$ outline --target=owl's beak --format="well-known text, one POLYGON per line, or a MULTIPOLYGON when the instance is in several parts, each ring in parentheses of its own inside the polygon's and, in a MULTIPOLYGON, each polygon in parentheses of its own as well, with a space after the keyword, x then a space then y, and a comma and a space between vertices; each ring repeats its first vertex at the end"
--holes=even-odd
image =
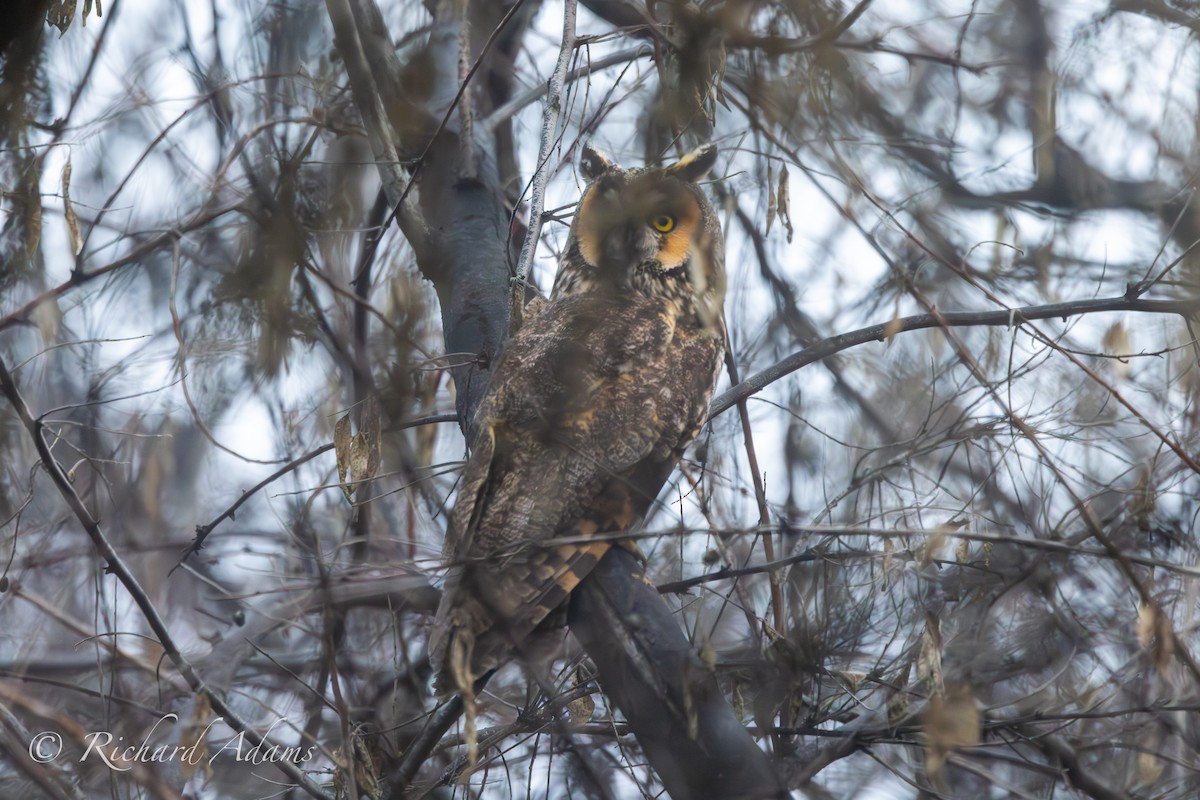
POLYGON ((640 220, 628 222, 613 228, 601 244, 601 263, 598 265, 623 292, 633 289, 633 279, 636 269, 647 260, 652 258, 655 252, 656 243, 646 231, 646 226, 640 220))

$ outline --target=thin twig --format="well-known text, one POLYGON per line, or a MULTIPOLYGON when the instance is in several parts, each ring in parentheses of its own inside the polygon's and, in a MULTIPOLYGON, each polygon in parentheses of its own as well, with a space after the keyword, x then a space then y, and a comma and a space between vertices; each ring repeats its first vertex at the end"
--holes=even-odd
MULTIPOLYGON (((716 530, 709 528, 678 528, 667 530, 646 530, 580 537, 555 537, 543 543, 558 545, 597 541, 653 540, 668 536, 711 535, 728 536, 757 533, 778 532, 798 536, 860 536, 884 538, 900 538, 937 535, 952 539, 1018 546, 1071 556, 1102 558, 1113 558, 1112 552, 1101 548, 1088 548, 1072 541, 1049 540, 979 531, 938 531, 916 528, 883 529, 857 526, 787 525, 764 530, 757 527, 716 530)), ((661 584, 656 587, 661 593, 681 592, 692 586, 714 581, 760 573, 791 564, 823 560, 875 557, 884 554, 871 551, 852 551, 822 550, 810 548, 802 553, 770 563, 733 568, 726 568, 689 579, 661 584)), ((1166 560, 1133 554, 1123 554, 1132 563, 1194 578, 1200 578, 1200 568, 1166 560)))
MULTIPOLYGON (((1153 612, 1157 619, 1168 619, 1159 600, 1138 576, 1128 555, 1117 546, 1105 531, 1093 507, 1087 504, 1071 484, 1042 441, 1039 433, 1018 414, 988 379, 986 373, 972 353, 946 322, 946 317, 918 287, 909 283, 907 292, 932 316, 965 367, 1004 412, 1009 421, 1036 450, 1040 458, 1066 493, 1083 521, 1091 538, 1095 538, 1116 561, 1126 579, 1136 591, 1142 604, 1153 612)), ((865 197, 915 244, 930 256, 957 273, 963 274, 961 266, 953 263, 930 248, 904 225, 872 194, 861 180, 857 180, 858 187, 865 197)), ((1200 666, 1189 648, 1172 626, 1168 624, 1166 628, 1173 647, 1173 654, 1196 680, 1200 680, 1200 666)), ((1188 464, 1194 463, 1180 448, 1153 427, 1153 432, 1188 464)), ((1127 303, 1139 303, 1141 290, 1138 284, 1130 284, 1123 299, 1127 303)), ((1183 301, 1194 309, 1182 313, 1187 319, 1195 314, 1194 306, 1200 301, 1183 301)), ((1043 341, 1050 339, 1035 326, 1030 326, 1043 341)), ((989 299, 996 299, 988 292, 989 299)))
MULTIPOLYGON (((564 84, 572 83, 606 68, 652 55, 652 50, 646 43, 636 47, 618 51, 571 70, 565 75, 564 84)), ((543 96, 550 90, 550 83, 534 85, 502 105, 486 117, 481 124, 490 131, 516 114, 531 103, 543 96)))
POLYGON ((409 188, 403 176, 398 152, 388 132, 387 117, 371 63, 366 52, 361 17, 363 12, 349 0, 327 0, 326 7, 333 28, 335 46, 345 65, 352 93, 377 165, 382 173, 381 177, 394 207, 398 207, 409 188))
MULTIPOLYGON (((244 492, 228 507, 208 523, 196 526, 196 536, 183 553, 179 562, 172 570, 178 569, 190 555, 202 549, 205 539, 218 524, 226 519, 233 519, 238 509, 256 493, 279 478, 317 457, 333 449, 334 445, 330 443, 308 452, 284 465, 250 489, 244 492)), ((426 424, 457 422, 457 414, 438 414, 405 421, 388 428, 387 432, 402 430, 426 424)))
POLYGON ((55 286, 42 292, 19 308, 0 318, 0 331, 21 323, 42 304, 55 299, 91 280, 108 274, 130 264, 141 264, 150 253, 194 229, 202 227, 228 213, 241 210, 241 206, 236 204, 198 213, 186 222, 153 237, 107 265, 85 272, 81 270, 73 271, 70 278, 55 286))
MULTIPOLYGON (((745 449, 753 483, 760 527, 769 530, 771 525, 770 514, 766 499, 765 490, 755 449, 746 399, 737 402, 745 449)), ((772 569, 768 574, 775 631, 781 636, 786 636, 786 621, 783 610, 783 601, 777 573, 772 569)), ((738 370, 727 335, 725 361, 732 385, 738 385, 740 381, 738 370)), ((774 545, 769 532, 762 535, 764 553, 768 564, 776 559, 774 545)))
MULTIPOLYGON (((1158 599, 1138 576, 1128 555, 1115 544, 1105 531, 1093 507, 1088 504, 1073 487, 1042 441, 1038 432, 1016 413, 987 378, 986 373, 962 340, 942 324, 946 339, 954 349, 960 360, 1003 411, 1011 423, 1036 450, 1042 461, 1065 491, 1084 522, 1089 532, 1117 562, 1121 572, 1136 591, 1143 605, 1151 609, 1158 619, 1168 619, 1158 599)), ((1172 626, 1168 625, 1167 630, 1174 646, 1174 654, 1196 680, 1200 681, 1200 666, 1185 643, 1172 626)), ((942 316, 933 303, 915 286, 910 286, 909 291, 936 319, 942 316)), ((868 194, 872 202, 877 201, 868 194)))
MULTIPOLYGON (((545 188, 549 178, 548 161, 558 138, 558 125, 562 104, 562 96, 570 60, 575 48, 577 4, 575 0, 567 0, 564 4, 564 19, 562 41, 555 67, 547 83, 547 98, 544 110, 540 149, 531 183, 529 225, 516 267, 515 274, 518 286, 527 280, 541 231, 545 188)), ((519 289, 513 292, 516 298, 523 297, 524 291, 519 289)))
MULTIPOLYGON (((785 558, 771 561, 765 564, 736 568, 726 568, 687 579, 660 584, 655 587, 661 594, 682 593, 693 587, 711 582, 764 573, 773 576, 778 569, 798 563, 806 563, 831 557, 869 555, 863 552, 846 554, 842 553, 828 554, 809 549, 805 551, 785 558)), ((772 588, 777 587, 777 582, 772 588)))
MULTIPOLYGON (((104 560, 108 571, 122 584, 143 615, 166 655, 179 671, 194 693, 204 696, 217 714, 236 732, 243 733, 252 744, 271 746, 269 742, 240 717, 225 701, 223 697, 208 686, 180 651, 153 602, 111 544, 67 477, 61 465, 54 456, 44 436, 44 425, 32 415, 4 362, 0 359, 0 389, 7 398, 34 442, 44 469, 104 560)), ((322 800, 332 800, 295 765, 285 760, 274 764, 308 794, 322 800)))
POLYGON ((860 2, 841 20, 832 28, 821 35, 824 42, 831 42, 835 41, 853 25, 872 3, 874 0, 860 0, 860 2))
POLYGON ((1039 332, 1037 337, 1050 348, 1060 353, 1102 388, 1119 403, 1132 413, 1142 425, 1164 444, 1192 471, 1200 475, 1200 464, 1180 444, 1170 437, 1135 406, 1114 386, 1095 371, 1080 360, 1076 355, 1039 332))
POLYGON ((180 240, 176 240, 172 254, 172 265, 168 296, 168 307, 172 322, 172 328, 178 345, 176 361, 179 372, 179 381, 185 401, 196 427, 214 447, 240 460, 253 464, 270 465, 281 463, 282 459, 263 460, 245 456, 224 444, 210 431, 192 397, 188 385, 187 354, 188 349, 185 342, 182 323, 177 309, 176 300, 177 285, 180 268, 180 240))

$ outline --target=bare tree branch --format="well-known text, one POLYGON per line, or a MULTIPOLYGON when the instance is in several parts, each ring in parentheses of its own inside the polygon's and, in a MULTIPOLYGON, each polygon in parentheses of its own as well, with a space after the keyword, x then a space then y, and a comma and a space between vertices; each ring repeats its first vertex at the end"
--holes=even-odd
POLYGON ((815 343, 742 381, 713 400, 709 412, 710 418, 719 415, 740 401, 757 393, 770 384, 803 367, 841 351, 873 341, 883 341, 900 332, 943 327, 1014 326, 1026 321, 1059 318, 1065 319, 1077 315, 1113 311, 1126 311, 1178 315, 1189 319, 1200 311, 1200 300, 1149 300, 1136 297, 1115 297, 1103 299, 1074 301, 1000 311, 950 312, 909 316, 830 337, 815 343))
MULTIPOLYGON (((559 139, 558 126, 569 65, 576 46, 576 0, 565 0, 562 40, 555 66, 548 81, 537 164, 531 182, 529 225, 515 269, 515 278, 522 283, 527 280, 541 232, 545 187, 549 177, 548 170, 551 153, 559 139)), ((515 292, 516 302, 523 303, 523 292, 515 292)))
MULTIPOLYGON (((5 364, 0 359, 0 388, 32 439, 41 459, 42 466, 48 473, 60 494, 88 535, 96 549, 105 562, 107 570, 116 576, 139 609, 167 655, 196 694, 203 696, 234 730, 245 735, 254 745, 270 744, 229 707, 224 698, 211 690, 180 651, 152 601, 105 535, 70 482, 45 439, 43 422, 33 417, 5 364)), ((326 800, 329 796, 309 780, 303 772, 290 762, 282 761, 275 765, 311 797, 326 800)))

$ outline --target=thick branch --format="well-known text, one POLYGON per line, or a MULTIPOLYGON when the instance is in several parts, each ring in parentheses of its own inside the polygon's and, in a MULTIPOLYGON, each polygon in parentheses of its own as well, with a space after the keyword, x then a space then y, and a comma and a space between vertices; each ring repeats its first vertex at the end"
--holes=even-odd
MULTIPOLYGON (((372 0, 357 0, 353 14, 347 0, 326 0, 338 48, 343 53, 356 105, 360 110, 377 158, 390 206, 400 209, 396 216, 415 251, 421 273, 435 285, 443 311, 443 327, 447 352, 476 354, 455 364, 452 370, 456 386, 456 406, 460 422, 470 440, 473 412, 489 380, 491 364, 507 331, 508 259, 508 218, 499 189, 482 180, 464 177, 458 134, 446 125, 452 110, 466 92, 455 71, 448 75, 437 69, 432 78, 441 85, 431 96, 454 98, 430 140, 402 143, 404 151, 421 152, 408 182, 402 176, 379 99, 379 84, 389 85, 386 96, 394 91, 387 57, 363 52, 382 46, 381 37, 371 32, 382 17, 372 0), (423 220, 438 220, 437 236, 433 236, 423 220), (419 203, 411 208, 413 186, 419 191, 419 203), (357 20, 371 31, 359 30, 357 20)), ((488 42, 496 41, 501 29, 516 17, 517 1, 499 23, 488 42)), ((487 44, 472 71, 487 68, 487 44)))
POLYGON ((712 674, 700 662, 672 614, 655 589, 644 580, 641 567, 627 550, 614 547, 571 595, 570 628, 597 665, 600 687, 625 716, 647 756, 673 800, 709 798, 770 798, 787 796, 772 765, 736 716, 722 694, 712 674))
POLYGON ((362 118, 367 137, 389 201, 393 207, 398 205, 407 183, 400 168, 399 156, 385 123, 386 115, 382 105, 379 87, 372 72, 349 0, 327 0, 326 5, 334 33, 335 44, 344 62, 359 114, 362 118))

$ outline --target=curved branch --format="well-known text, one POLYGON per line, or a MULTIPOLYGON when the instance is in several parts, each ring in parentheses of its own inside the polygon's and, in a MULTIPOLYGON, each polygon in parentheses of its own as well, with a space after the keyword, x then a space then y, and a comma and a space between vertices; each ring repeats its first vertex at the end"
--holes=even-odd
POLYGON ((74 288, 94 279, 108 274, 128 265, 138 263, 155 250, 177 240, 185 233, 204 226, 228 213, 241 210, 240 203, 199 212, 186 222, 161 233, 133 248, 129 252, 106 265, 89 271, 75 270, 68 279, 53 287, 44 291, 15 310, 0 318, 0 331, 22 323, 42 304, 64 295, 74 288))
MULTIPOLYGON (((563 81, 563 85, 588 77, 594 73, 615 65, 622 64, 641 58, 649 58, 653 56, 653 51, 648 45, 644 45, 615 52, 576 68, 567 73, 563 81)), ((515 115, 531 103, 551 91, 551 82, 533 86, 496 109, 482 121, 482 126, 491 130, 515 115)))
MULTIPOLYGON (((243 493, 233 503, 207 524, 196 526, 196 536, 183 553, 178 564, 171 570, 172 574, 191 555, 203 549, 205 539, 217 525, 226 519, 233 519, 238 509, 256 493, 284 475, 334 448, 333 442, 313 450, 287 463, 243 493)), ((398 431, 427 424, 455 422, 459 419, 456 414, 440 414, 413 419, 388 428, 387 432, 398 431)))
POLYGON ((1075 301, 995 311, 973 312, 949 312, 908 316, 827 338, 814 343, 746 379, 715 398, 710 404, 709 419, 715 417, 774 382, 803 367, 849 348, 873 341, 882 341, 900 332, 933 328, 989 326, 1011 326, 1039 319, 1064 318, 1091 313, 1118 311, 1169 314, 1191 317, 1200 313, 1200 299, 1178 300, 1149 300, 1126 296, 1110 298, 1075 301))

